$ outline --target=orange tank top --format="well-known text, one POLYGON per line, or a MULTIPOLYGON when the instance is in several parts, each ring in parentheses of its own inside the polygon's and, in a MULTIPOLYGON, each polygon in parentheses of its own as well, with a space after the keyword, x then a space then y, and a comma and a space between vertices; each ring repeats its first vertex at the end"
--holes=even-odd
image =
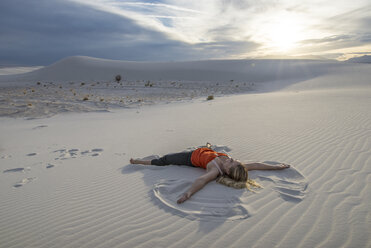
POLYGON ((195 150, 194 150, 191 156, 191 162, 194 166, 201 167, 205 169, 206 169, 206 165, 211 161, 217 157, 222 156, 227 156, 228 158, 228 155, 224 153, 219 153, 212 150, 208 148, 199 148, 195 150))

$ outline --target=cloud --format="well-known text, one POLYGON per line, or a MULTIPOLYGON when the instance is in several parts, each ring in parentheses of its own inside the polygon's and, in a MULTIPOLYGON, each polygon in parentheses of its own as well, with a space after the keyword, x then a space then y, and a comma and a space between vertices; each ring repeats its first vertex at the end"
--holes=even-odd
MULTIPOLYGON (((257 47, 255 43, 244 41, 220 41, 216 42, 208 41, 201 41, 195 44, 190 43, 172 37, 161 28, 157 29, 147 24, 145 25, 131 16, 126 17, 120 14, 99 10, 88 5, 71 1, 53 0, 35 0, 31 1, 25 0, 0 1, 0 34, 0 64, 29 65, 44 65, 52 63, 67 56, 80 55, 92 56, 104 58, 130 60, 150 60, 154 61, 169 60, 189 60, 228 57, 232 57, 241 52, 237 49, 247 49, 251 47, 257 47)), ((156 4, 135 3, 135 6, 156 7, 167 10, 159 14, 168 16, 175 11, 188 14, 201 13, 197 10, 163 4, 156 4)), ((182 16, 172 16, 177 19, 182 16)))
POLYGON ((371 40, 369 28, 371 24, 371 7, 366 0, 353 0, 351 6, 347 0, 338 0, 336 6, 323 0, 302 1, 294 3, 288 0, 264 0, 260 1, 246 0, 158 0, 149 2, 133 0, 129 1, 107 0, 1 0, 0 5, 0 63, 39 65, 49 64, 66 56, 83 55, 114 59, 133 60, 190 60, 220 58, 241 58, 279 53, 288 53, 285 55, 326 54, 339 54, 355 52, 366 52, 371 40))
POLYGON ((1 1, 0 6, 1 12, 0 19, 1 27, 0 48, 1 60, 13 63, 34 64, 41 64, 50 63, 63 57, 77 54, 95 56, 107 54, 102 57, 119 57, 114 53, 125 55, 123 52, 117 49, 133 44, 138 41, 138 38, 146 39, 142 37, 156 37, 157 34, 139 27, 128 20, 110 15, 79 5, 69 3, 67 4, 62 1, 55 1, 35 0, 31 1, 23 0, 14 0, 10 1, 1 1))
POLYGON ((318 30, 323 34, 333 34, 328 36, 323 36, 319 38, 302 40, 300 43, 301 52, 314 52, 338 53, 340 57, 344 56, 344 53, 362 53, 362 50, 371 51, 371 32, 369 28, 371 24, 371 18, 369 15, 371 12, 371 5, 366 5, 366 6, 352 10, 343 12, 343 13, 326 18, 319 24, 311 28, 317 30, 318 30))

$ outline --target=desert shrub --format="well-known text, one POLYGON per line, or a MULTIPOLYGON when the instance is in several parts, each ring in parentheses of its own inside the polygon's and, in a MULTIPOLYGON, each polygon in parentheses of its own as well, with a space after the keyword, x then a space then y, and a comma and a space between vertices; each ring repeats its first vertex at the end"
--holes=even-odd
POLYGON ((145 83, 145 87, 152 87, 153 85, 150 81, 147 81, 146 85, 145 83))
POLYGON ((89 95, 86 95, 83 99, 83 101, 85 101, 89 100, 89 95))
POLYGON ((122 78, 121 79, 121 75, 116 75, 115 79, 118 84, 120 82, 122 78))
POLYGON ((207 100, 214 100, 214 96, 213 95, 209 95, 207 98, 207 100))

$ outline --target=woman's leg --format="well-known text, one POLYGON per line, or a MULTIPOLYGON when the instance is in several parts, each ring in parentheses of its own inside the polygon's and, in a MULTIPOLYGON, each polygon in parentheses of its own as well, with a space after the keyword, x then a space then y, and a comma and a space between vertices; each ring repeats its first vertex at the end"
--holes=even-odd
POLYGON ((133 164, 156 165, 158 166, 173 165, 180 165, 195 166, 191 164, 191 159, 192 151, 190 152, 184 152, 168 154, 158 159, 148 160, 130 159, 130 163, 133 164))
POLYGON ((192 152, 179 152, 181 153, 176 153, 168 154, 158 159, 153 159, 151 162, 152 165, 162 166, 169 165, 182 165, 193 166, 191 162, 191 156, 192 152))

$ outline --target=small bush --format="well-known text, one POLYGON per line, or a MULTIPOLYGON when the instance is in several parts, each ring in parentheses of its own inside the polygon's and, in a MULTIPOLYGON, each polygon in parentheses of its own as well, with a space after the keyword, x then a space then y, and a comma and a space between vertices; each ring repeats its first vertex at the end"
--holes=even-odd
POLYGON ((207 100, 214 100, 214 96, 213 95, 209 95, 207 98, 207 100))
POLYGON ((37 85, 40 85, 42 83, 38 82, 37 81, 37 85))
POLYGON ((84 97, 83 100, 84 101, 90 100, 89 99, 89 95, 88 95, 84 97))
POLYGON ((150 81, 147 81, 146 85, 145 83, 145 87, 152 87, 153 85, 154 84, 150 83, 150 81))
POLYGON ((80 85, 80 86, 84 86, 85 84, 83 81, 80 85))
POLYGON ((116 75, 115 79, 118 84, 120 82, 122 78, 121 79, 121 75, 116 75))

